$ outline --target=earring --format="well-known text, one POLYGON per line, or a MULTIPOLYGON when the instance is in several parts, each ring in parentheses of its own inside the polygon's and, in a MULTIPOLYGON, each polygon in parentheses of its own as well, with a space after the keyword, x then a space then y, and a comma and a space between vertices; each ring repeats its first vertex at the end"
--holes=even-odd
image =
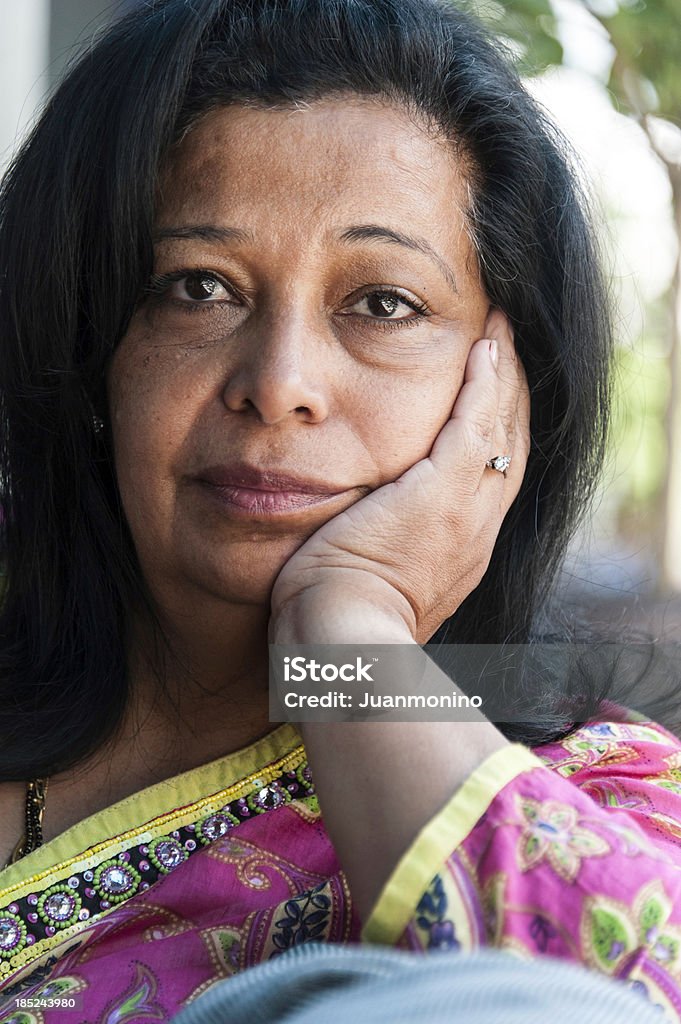
POLYGON ((99 416, 93 413, 92 420, 93 427, 95 434, 100 434, 104 427, 104 420, 99 416))

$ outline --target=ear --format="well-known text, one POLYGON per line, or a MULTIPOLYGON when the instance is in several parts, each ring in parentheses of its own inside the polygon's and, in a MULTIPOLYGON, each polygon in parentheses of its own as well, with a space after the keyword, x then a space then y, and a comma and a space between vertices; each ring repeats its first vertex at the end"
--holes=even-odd
POLYGON ((485 321, 483 338, 494 339, 501 343, 506 342, 512 346, 514 342, 514 332, 509 320, 505 313, 497 307, 491 307, 485 321))

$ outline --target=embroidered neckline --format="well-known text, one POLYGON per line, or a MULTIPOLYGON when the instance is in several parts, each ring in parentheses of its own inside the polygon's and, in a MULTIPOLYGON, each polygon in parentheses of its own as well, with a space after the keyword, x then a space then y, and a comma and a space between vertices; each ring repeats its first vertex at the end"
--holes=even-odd
POLYGON ((148 821, 141 826, 84 850, 79 854, 18 883, 3 892, 0 899, 0 983, 17 969, 37 960, 46 951, 87 927, 133 896, 145 891, 200 850, 249 818, 272 811, 293 800, 311 796, 314 791, 303 747, 299 746, 292 752, 224 789, 148 821))
POLYGON ((150 822, 163 818, 169 822, 178 820, 178 811, 184 810, 181 825, 198 820, 200 800, 210 800, 212 795, 248 783, 249 779, 262 775, 266 768, 286 757, 301 746, 301 738, 292 725, 286 724, 276 728, 247 747, 138 791, 78 822, 21 860, 0 870, 0 908, 10 896, 17 898, 24 886, 40 880, 58 866, 79 862, 85 850, 98 851, 112 842, 134 836, 150 822))

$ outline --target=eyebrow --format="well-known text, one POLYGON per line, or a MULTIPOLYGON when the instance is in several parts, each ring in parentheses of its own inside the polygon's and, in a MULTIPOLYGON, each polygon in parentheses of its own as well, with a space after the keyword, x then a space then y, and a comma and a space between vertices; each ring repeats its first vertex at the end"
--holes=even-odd
MULTIPOLYGON (((376 224, 364 224, 351 227, 342 232, 340 239, 344 242, 381 241, 388 244, 397 245, 419 252, 435 263, 453 292, 458 295, 458 290, 455 275, 445 260, 427 240, 421 237, 414 237, 376 224)), ((198 239, 203 241, 224 243, 232 241, 243 242, 253 241, 252 234, 236 227, 199 224, 179 227, 170 227, 161 229, 154 234, 154 242, 159 242, 169 239, 198 239)))
POLYGON ((443 276, 454 292, 458 295, 458 290, 455 275, 445 260, 427 240, 421 237, 413 237, 382 226, 371 224, 352 226, 341 234, 341 240, 346 242, 367 241, 382 241, 389 244, 398 245, 421 253, 436 263, 443 276))
POLYGON ((252 234, 236 227, 218 226, 207 224, 200 224, 181 227, 168 227, 155 232, 153 238, 154 242, 159 242, 168 239, 197 239, 212 242, 223 242, 234 241, 243 242, 252 241, 252 234))

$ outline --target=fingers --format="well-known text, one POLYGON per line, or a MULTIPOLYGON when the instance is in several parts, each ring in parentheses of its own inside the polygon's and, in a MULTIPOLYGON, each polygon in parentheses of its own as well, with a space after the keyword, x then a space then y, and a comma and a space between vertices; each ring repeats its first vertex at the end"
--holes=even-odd
POLYGON ((499 340, 497 371, 499 382, 499 395, 492 447, 489 458, 505 454, 511 457, 511 463, 504 476, 497 471, 488 469, 481 482, 481 488, 496 486, 502 505, 507 509, 518 493, 525 471, 529 449, 529 421, 530 403, 526 375, 510 338, 499 340))
POLYGON ((529 449, 529 420, 530 406, 529 391, 523 366, 515 350, 512 330, 506 316, 495 310, 485 325, 495 327, 499 337, 482 339, 473 345, 467 362, 464 383, 455 403, 450 420, 437 438, 429 457, 436 469, 458 482, 459 494, 479 495, 485 501, 497 505, 504 514, 518 493, 525 471, 529 449), (485 466, 489 459, 505 455, 511 457, 511 463, 505 474, 485 466))
POLYGON ((490 457, 496 428, 501 385, 495 364, 498 352, 497 340, 481 339, 472 346, 465 369, 464 382, 455 402, 450 419, 436 439, 429 457, 435 468, 449 479, 458 479, 462 493, 469 491, 475 494, 485 469, 485 463, 490 457))
POLYGON ((499 308, 492 308, 487 317, 484 328, 487 337, 494 338, 498 341, 497 373, 500 387, 492 450, 489 457, 507 455, 511 457, 511 463, 504 476, 498 471, 487 469, 481 481, 481 487, 487 490, 495 488, 504 513, 508 508, 519 491, 525 471, 529 449, 529 416, 530 410, 529 391, 523 366, 515 350, 513 329, 507 316, 499 308))

